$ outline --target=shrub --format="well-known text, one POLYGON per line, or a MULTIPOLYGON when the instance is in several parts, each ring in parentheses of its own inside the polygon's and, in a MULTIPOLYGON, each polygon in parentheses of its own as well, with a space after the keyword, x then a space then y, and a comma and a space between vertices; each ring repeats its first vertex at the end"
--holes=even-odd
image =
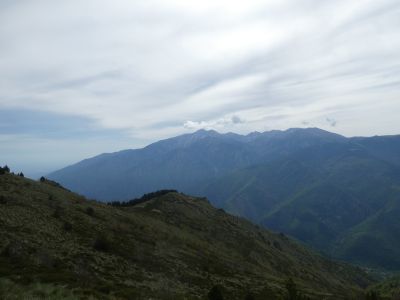
POLYGON ((6 204, 7 202, 6 198, 4 197, 6 196, 1 195, 0 198, 0 204, 6 204))
POLYGON ((224 299, 222 293, 221 288, 219 286, 215 285, 210 290, 208 294, 208 299, 211 300, 222 300, 224 299))
POLYGON ((64 230, 67 231, 71 231, 73 227, 71 223, 67 221, 65 221, 63 225, 64 230))
POLYGON ((53 214, 53 217, 57 219, 59 219, 61 217, 63 210, 60 206, 56 206, 55 210, 53 214))
POLYGON ((94 249, 99 251, 103 251, 105 252, 109 251, 111 247, 109 238, 103 235, 99 235, 95 240, 93 246, 94 249))
POLYGON ((90 216, 94 216, 94 209, 91 207, 87 207, 86 210, 86 214, 88 214, 90 216))
POLYGON ((259 298, 262 299, 279 299, 278 295, 277 294, 269 285, 265 285, 263 289, 261 291, 259 295, 259 298))
POLYGON ((289 300, 309 300, 309 297, 303 294, 298 290, 297 286, 291 277, 286 282, 285 287, 286 285, 287 294, 286 299, 289 300))
POLYGON ((287 292, 287 299, 290 300, 297 300, 299 297, 298 290, 297 292, 297 287, 295 283, 292 278, 289 278, 285 284, 287 292))
POLYGON ((282 251, 282 248, 279 242, 277 241, 273 241, 273 246, 280 251, 282 251))
POLYGON ((365 298, 367 300, 378 300, 379 298, 377 292, 376 292, 372 290, 372 291, 367 292, 365 298))
POLYGON ((7 165, 3 167, 0 167, 0 174, 5 174, 10 172, 10 170, 8 166, 7 165))
POLYGON ((255 300, 255 299, 254 295, 250 292, 246 295, 245 300, 255 300))
POLYGON ((137 205, 155 198, 160 197, 169 193, 177 193, 177 190, 170 189, 166 189, 164 190, 158 190, 158 191, 145 194, 140 198, 136 198, 125 202, 116 201, 110 202, 108 202, 108 205, 119 207, 119 206, 124 207, 137 205))

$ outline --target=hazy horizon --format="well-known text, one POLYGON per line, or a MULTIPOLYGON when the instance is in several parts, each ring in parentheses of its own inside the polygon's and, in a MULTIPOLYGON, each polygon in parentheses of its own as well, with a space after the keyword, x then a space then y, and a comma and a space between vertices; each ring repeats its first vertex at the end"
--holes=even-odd
POLYGON ((184 3, 177 1, 76 1, 1 1, 0 6, 0 67, 0 162, 34 177, 39 176, 78 161, 101 153, 142 147, 155 141, 195 131, 202 128, 243 134, 255 131, 283 130, 295 127, 316 127, 346 136, 398 135, 400 126, 400 41, 397 36, 400 25, 400 3, 394 0, 374 1, 337 1, 323 2, 314 0, 294 1, 252 1, 234 4, 229 1, 207 1, 184 3))

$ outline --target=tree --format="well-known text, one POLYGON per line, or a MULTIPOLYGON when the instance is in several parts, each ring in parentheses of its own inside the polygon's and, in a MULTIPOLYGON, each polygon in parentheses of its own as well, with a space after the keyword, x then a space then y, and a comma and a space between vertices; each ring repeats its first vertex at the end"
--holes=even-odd
POLYGON ((18 175, 18 176, 23 177, 24 177, 24 175, 21 171, 18 175))
POLYGON ((46 180, 46 179, 43 175, 40 179, 40 182, 45 182, 46 180))
POLYGON ((64 230, 67 231, 71 231, 73 227, 71 223, 67 221, 65 221, 63 225, 64 230))
POLYGON ((299 291, 296 284, 292 278, 289 278, 286 282, 285 287, 286 285, 287 295, 285 299, 290 300, 307 300, 310 298, 299 291))
POLYGON ((378 295, 376 291, 370 290, 372 291, 367 292, 365 298, 367 300, 377 300, 379 299, 378 295))
POLYGON ((250 292, 245 296, 245 300, 255 300, 255 299, 254 295, 250 292))
POLYGON ((91 207, 87 207, 86 209, 86 213, 90 216, 94 216, 94 209, 91 207))
POLYGON ((0 175, 3 174, 11 172, 10 171, 9 167, 6 165, 4 167, 0 167, 0 175))
POLYGON ((110 250, 111 246, 110 240, 107 236, 103 235, 99 235, 95 240, 93 246, 95 250, 106 252, 110 250))
POLYGON ((224 299, 222 293, 221 288, 219 286, 215 285, 210 290, 208 294, 208 299, 211 300, 222 300, 224 299))
POLYGON ((285 284, 287 292, 287 299, 290 300, 296 300, 300 297, 297 296, 299 296, 296 284, 295 283, 292 278, 289 278, 285 284))

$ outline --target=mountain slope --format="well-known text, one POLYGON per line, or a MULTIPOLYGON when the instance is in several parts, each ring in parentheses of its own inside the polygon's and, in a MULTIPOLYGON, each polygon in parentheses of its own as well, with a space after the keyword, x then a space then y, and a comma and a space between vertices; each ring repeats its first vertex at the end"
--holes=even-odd
POLYGON ((376 212, 373 216, 365 220, 353 228, 337 241, 336 249, 338 257, 345 257, 355 262, 367 263, 374 267, 384 267, 390 270, 398 270, 400 267, 400 259, 398 251, 400 248, 400 222, 399 218, 400 214, 400 186, 397 186, 393 191, 389 201, 386 203, 385 207, 376 212))
POLYGON ((264 230, 243 219, 229 215, 212 207, 207 200, 171 193, 128 207, 115 207, 87 200, 47 181, 36 182, 9 174, 0 176, 0 272, 8 281, 0 280, 0 286, 10 281, 22 286, 39 281, 47 285, 64 286, 59 293, 65 293, 65 286, 79 299, 92 295, 97 298, 146 299, 203 299, 213 285, 219 284, 227 299, 242 299, 250 291, 258 297, 280 297, 284 295, 284 284, 288 277, 294 278, 302 292, 313 298, 339 299, 362 292, 361 288, 367 286, 371 281, 360 269, 326 260, 282 235, 264 230))
MULTIPOLYGON (((360 242, 356 242, 358 229, 364 223, 379 236, 380 244, 389 248, 383 252, 390 255, 384 259, 395 261, 400 254, 400 248, 391 243, 391 237, 397 235, 396 222, 384 228, 371 218, 382 214, 400 183, 400 136, 388 136, 365 138, 361 137, 349 138, 315 128, 281 131, 257 132, 245 136, 234 134, 220 134, 214 131, 201 131, 158 142, 138 150, 129 150, 95 157, 51 174, 50 178, 57 180, 72 190, 97 199, 129 199, 157 189, 177 189, 186 193, 207 197, 214 205, 268 227, 288 234, 335 257, 362 264, 400 270, 400 264, 382 264, 378 247, 375 257, 363 258, 358 249, 360 242)), ((364 239, 363 246, 376 247, 375 239, 364 239)))
POLYGON ((333 256, 370 266, 388 268, 394 270, 399 270, 400 266, 398 262, 399 248, 393 241, 398 234, 398 223, 397 218, 386 216, 387 206, 398 208, 398 188, 400 181, 400 173, 398 169, 382 161, 368 157, 343 157, 331 167, 320 171, 320 177, 313 185, 307 186, 300 192, 294 193, 271 211, 260 222, 264 225, 273 229, 285 232, 333 256), (359 228, 363 228, 364 233, 374 233, 375 239, 364 239, 361 250, 359 243, 359 228), (377 249, 367 257, 362 253, 366 249, 377 249), (381 226, 379 222, 374 221, 378 215, 380 220, 386 219, 385 226, 381 226), (365 224, 369 224, 367 230, 365 224))
POLYGON ((158 142, 137 150, 129 150, 108 154, 103 154, 50 174, 48 177, 60 182, 67 187, 86 196, 100 200, 130 199, 155 190, 168 188, 181 190, 195 195, 198 191, 198 187, 213 179, 218 177, 230 170, 255 163, 257 157, 248 145, 238 141, 230 135, 220 137, 219 133, 213 132, 200 131, 193 135, 186 135, 158 142))
POLYGON ((322 146, 329 148, 337 143, 341 144, 347 142, 344 137, 315 128, 307 129, 292 129, 285 131, 275 131, 260 133, 253 133, 246 136, 231 133, 221 134, 214 131, 200 130, 192 134, 188 134, 160 141, 141 149, 120 151, 115 153, 102 154, 49 174, 48 177, 61 183, 72 190, 88 197, 100 200, 130 199, 158 189, 177 189, 190 194, 200 194, 205 186, 217 179, 233 171, 263 162, 267 162, 286 157, 301 150, 307 149, 312 146, 322 146))

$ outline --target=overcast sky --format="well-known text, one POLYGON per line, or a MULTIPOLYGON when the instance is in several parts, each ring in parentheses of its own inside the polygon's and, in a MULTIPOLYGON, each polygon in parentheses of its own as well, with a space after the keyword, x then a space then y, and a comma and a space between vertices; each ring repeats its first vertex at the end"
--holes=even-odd
POLYGON ((154 141, 203 128, 244 133, 294 127, 318 127, 348 136, 400 134, 400 2, 396 0, 331 0, 212 1, 52 0, 0 0, 0 164, 8 163, 16 171, 22 170, 34 177, 99 153, 143 146, 154 141))

